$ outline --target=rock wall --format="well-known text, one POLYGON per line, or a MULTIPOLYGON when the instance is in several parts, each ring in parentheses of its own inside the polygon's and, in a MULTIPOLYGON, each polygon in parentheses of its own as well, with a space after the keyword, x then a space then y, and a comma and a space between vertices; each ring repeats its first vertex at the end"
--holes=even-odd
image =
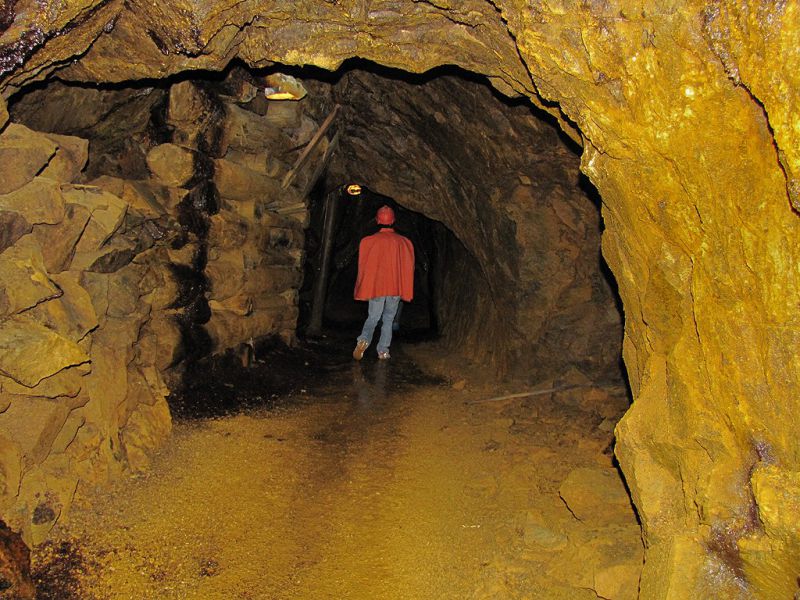
MULTIPOLYGON (((109 145, 98 143, 95 165, 113 165, 114 175, 145 160, 150 177, 138 180, 103 174, 87 181, 85 168, 91 152, 88 139, 34 131, 19 123, 9 122, 0 135, 3 174, 0 195, 0 516, 30 544, 40 543, 69 506, 78 486, 102 483, 125 471, 145 469, 153 452, 170 433, 171 421, 167 398, 186 361, 209 352, 221 352, 269 335, 278 335, 290 343, 294 337, 306 210, 296 187, 280 188, 289 166, 267 157, 281 155, 308 139, 310 126, 299 103, 282 107, 269 116, 241 108, 244 103, 188 82, 172 85, 166 116, 173 141, 135 148, 142 161, 101 160, 109 145)), ((27 115, 24 98, 15 107, 15 114, 27 115)), ((51 110, 33 111, 45 116, 54 130, 51 110)))

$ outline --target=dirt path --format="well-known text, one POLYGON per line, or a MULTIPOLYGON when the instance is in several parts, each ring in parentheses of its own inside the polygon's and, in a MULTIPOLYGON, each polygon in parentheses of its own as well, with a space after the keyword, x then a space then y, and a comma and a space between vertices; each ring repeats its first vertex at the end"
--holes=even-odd
POLYGON ((610 424, 626 405, 622 390, 584 387, 534 397, 482 402, 498 392, 467 376, 464 389, 454 389, 451 381, 407 386, 402 355, 388 364, 374 361, 343 365, 342 380, 323 392, 302 394, 302 401, 276 409, 178 424, 171 445, 159 456, 151 474, 124 482, 106 494, 83 499, 51 545, 39 549, 34 557, 44 597, 92 599, 424 599, 513 598, 554 599, 635 598, 642 551, 638 526, 607 452, 610 424))

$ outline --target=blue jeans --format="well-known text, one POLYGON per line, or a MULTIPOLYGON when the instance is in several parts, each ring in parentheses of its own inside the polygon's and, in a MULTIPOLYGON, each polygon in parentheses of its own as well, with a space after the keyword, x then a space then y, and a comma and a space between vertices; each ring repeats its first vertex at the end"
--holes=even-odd
POLYGON ((400 303, 400 296, 385 296, 374 298, 369 300, 368 315, 363 327, 361 334, 357 339, 366 341, 367 344, 371 343, 374 331, 379 320, 382 320, 381 332, 377 348, 378 353, 388 352, 392 337, 392 326, 396 312, 400 303))

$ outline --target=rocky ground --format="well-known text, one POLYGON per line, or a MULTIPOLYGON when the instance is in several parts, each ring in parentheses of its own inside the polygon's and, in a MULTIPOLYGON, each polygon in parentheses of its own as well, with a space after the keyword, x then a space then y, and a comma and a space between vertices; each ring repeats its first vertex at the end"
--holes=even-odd
POLYGON ((397 348, 390 362, 378 362, 370 352, 361 363, 354 363, 344 343, 303 349, 290 385, 260 390, 261 405, 252 401, 265 374, 277 375, 267 363, 255 362, 249 387, 235 368, 230 380, 216 372, 207 392, 235 396, 239 385, 251 401, 243 411, 230 406, 216 415, 206 409, 177 423, 173 439, 148 475, 129 479, 113 489, 79 499, 69 521, 50 542, 33 551, 34 569, 40 598, 229 599, 426 598, 636 599, 643 552, 639 526, 610 452, 613 425, 628 405, 625 387, 593 384, 575 372, 533 386, 511 381, 493 385, 480 367, 451 360, 431 343, 397 348))

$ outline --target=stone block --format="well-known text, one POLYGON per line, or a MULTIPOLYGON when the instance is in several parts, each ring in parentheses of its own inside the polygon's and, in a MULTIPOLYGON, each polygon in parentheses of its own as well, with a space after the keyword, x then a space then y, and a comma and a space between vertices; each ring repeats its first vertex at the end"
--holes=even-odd
POLYGON ((87 292, 90 298, 99 322, 102 324, 105 320, 108 310, 109 296, 108 294, 109 280, 108 274, 85 272, 80 275, 80 284, 87 292))
POLYGON ((25 218, 25 217, 17 212, 11 211, 0 210, 0 254, 15 243, 22 237, 32 231, 32 226, 25 218))
POLYGON ((226 249, 242 246, 246 242, 249 232, 251 226, 235 212, 228 210, 222 210, 218 213, 210 217, 210 226, 208 240, 209 246, 213 249, 221 248, 226 249))
POLYGON ((86 207, 74 204, 66 204, 64 218, 58 225, 37 225, 33 227, 33 234, 40 245, 45 266, 50 273, 57 273, 67 269, 74 253, 75 247, 85 229, 91 215, 90 211, 86 207))
POLYGON ((49 133, 42 134, 57 145, 56 152, 45 169, 41 172, 41 176, 48 177, 63 182, 73 182, 79 177, 88 160, 89 141, 79 137, 49 133))
MULTIPOLYGON (((181 335, 179 327, 173 317, 162 313, 154 315, 147 323, 137 344, 138 350, 138 363, 144 365, 154 365, 158 371, 162 372, 171 367, 175 360, 175 354, 181 343, 181 335)), ((149 381, 153 381, 152 373, 149 377, 145 369, 145 375, 149 381)))
POLYGON ((303 111, 300 103, 295 101, 273 101, 268 104, 267 111, 264 118, 266 122, 273 127, 284 129, 293 129, 300 126, 300 119, 303 111))
POLYGON ((57 145, 45 136, 22 125, 10 122, 0 135, 0 162, 3 166, 3 176, 0 182, 0 194, 8 194, 28 184, 48 163, 57 151, 57 145))
POLYGON ((76 411, 72 411, 69 415, 55 440, 54 441, 51 448, 51 453, 65 453, 76 437, 79 430, 86 422, 85 416, 76 411))
POLYGON ((28 387, 33 387, 42 380, 66 368, 87 362, 89 358, 79 346, 70 340, 24 316, 7 318, 0 323, 0 372, 28 387))
POLYGON ((270 175, 267 168, 268 164, 268 151, 254 152, 248 152, 233 148, 229 148, 224 157, 224 159, 264 175, 270 175))
POLYGON ((130 207, 148 219, 156 219, 167 213, 168 210, 173 210, 186 194, 186 190, 172 188, 147 181, 125 181, 121 197, 130 207))
POLYGON ((141 302, 139 284, 148 268, 141 265, 132 264, 109 275, 108 297, 109 305, 107 316, 117 318, 125 318, 135 315, 143 315, 149 313, 150 307, 141 302))
POLYGON ((619 473, 616 469, 578 468, 570 472, 559 488, 559 495, 576 518, 582 521, 593 520, 597 522, 607 521, 612 522, 629 521, 636 522, 629 496, 619 473))
POLYGON ((207 297, 211 300, 220 301, 233 296, 241 290, 244 284, 244 269, 243 256, 241 250, 232 250, 221 253, 218 259, 209 262, 206 267, 205 272, 209 282, 207 297))
POLYGON ((238 294, 238 295, 228 298, 223 301, 209 300, 209 308, 213 311, 225 311, 232 314, 244 317, 252 313, 254 308, 253 299, 249 296, 245 294, 238 294))
MULTIPOLYGON (((85 367, 80 366, 76 367, 68 367, 49 377, 42 379, 37 385, 30 387, 21 384, 8 377, 0 376, 0 387, 4 393, 11 394, 15 396, 39 397, 52 399, 59 398, 77 398, 83 384, 85 372, 85 367)), ((64 402, 65 405, 73 409, 78 402, 64 402)))
POLYGON ((85 206, 91 212, 91 217, 76 246, 76 252, 93 252, 102 247, 120 227, 127 211, 127 204, 117 196, 95 186, 62 186, 65 202, 85 206))
POLYGON ((272 266, 263 266, 246 273, 246 278, 243 290, 247 293, 255 296, 267 293, 281 293, 287 290, 299 286, 302 273, 296 267, 272 266))
POLYGON ((156 146, 149 151, 146 158, 148 167, 154 178, 164 185, 172 187, 181 187, 185 185, 194 177, 197 159, 196 152, 184 147, 171 143, 167 143, 156 146))
POLYGON ((121 440, 125 447, 129 467, 135 471, 141 471, 149 467, 151 454, 166 441, 171 431, 172 423, 168 405, 165 400, 162 398, 152 405, 144 404, 139 404, 131 415, 121 433, 121 440))
POLYGON ((27 522, 24 523, 23 538, 35 547, 45 541, 61 515, 68 511, 73 499, 78 483, 78 477, 70 468, 68 456, 59 453, 49 458, 45 465, 24 476, 19 495, 27 514, 27 522))
POLYGON ((0 254, 0 280, 5 284, 0 290, 0 317, 15 314, 30 308, 46 300, 60 296, 62 292, 50 279, 45 268, 39 246, 31 236, 25 236, 16 244, 0 254))
POLYGON ((632 564, 622 564, 605 568, 595 572, 593 589, 599 597, 611 600, 637 600, 639 596, 639 579, 641 571, 641 566, 632 564))
POLYGON ((140 290, 142 290, 142 300, 151 305, 153 311, 158 311, 171 307, 178 297, 179 289, 177 279, 174 273, 170 270, 168 265, 164 262, 156 265, 151 265, 148 271, 148 279, 140 281, 140 290), (148 285, 153 278, 158 282, 154 285, 148 285))
POLYGON ((62 195, 61 184, 54 180, 43 177, 35 177, 13 191, 0 196, 0 210, 15 212, 23 216, 30 225, 42 224, 58 224, 64 219, 65 201, 62 195))
POLYGON ((224 159, 216 159, 214 163, 214 181, 221 197, 229 200, 242 201, 269 200, 277 198, 283 194, 278 181, 258 172, 224 159))
POLYGON ((70 265, 70 269, 78 271, 88 271, 108 274, 117 272, 132 262, 136 254, 136 246, 134 242, 122 237, 116 237, 110 241, 95 249, 80 250, 80 243, 77 247, 70 265))
MULTIPOLYGON (((0 433, 0 512, 5 515, 8 514, 9 505, 13 500, 17 493, 22 475, 23 466, 22 453, 18 443, 2 433, 0 433)), ((6 411, 0 414, 0 419, 2 419, 6 411)))
POLYGON ((271 310, 254 311, 245 317, 226 311, 215 311, 206 325, 206 329, 214 343, 214 352, 221 352, 234 347, 251 339, 273 334, 281 330, 284 317, 283 311, 271 310))
POLYGON ((93 422, 104 428, 110 433, 114 430, 119 421, 117 411, 124 402, 127 392, 127 376, 128 350, 117 346, 95 343, 92 349, 92 373, 87 376, 86 389, 91 399, 85 408, 94 414, 93 422))
POLYGON ((19 448, 23 463, 26 469, 42 462, 50 452, 52 444, 66 421, 69 411, 67 407, 56 401, 38 398, 26 398, 20 401, 13 401, 9 409, 0 415, 0 435, 13 441, 19 448))
MULTIPOLYGON (((197 149, 199 144, 205 137, 206 131, 223 117, 223 106, 207 92, 190 81, 184 81, 171 86, 169 93, 169 102, 167 112, 167 122, 174 128, 174 141, 179 144, 197 149)), ((220 156, 225 153, 221 151, 220 156)))
POLYGON ((30 313, 36 321, 63 336, 76 342, 80 341, 88 333, 99 325, 89 293, 79 284, 80 273, 75 271, 70 271, 51 275, 51 279, 62 292, 60 296, 49 301, 40 303, 31 309, 30 313))
POLYGON ((266 115, 262 116, 233 104, 225 104, 225 118, 221 121, 220 149, 224 157, 232 148, 242 152, 257 154, 271 150, 285 151, 293 145, 290 139, 281 129, 282 123, 288 119, 293 120, 294 116, 290 114, 284 114, 286 109, 276 109, 272 117, 269 116, 269 107, 266 115))

